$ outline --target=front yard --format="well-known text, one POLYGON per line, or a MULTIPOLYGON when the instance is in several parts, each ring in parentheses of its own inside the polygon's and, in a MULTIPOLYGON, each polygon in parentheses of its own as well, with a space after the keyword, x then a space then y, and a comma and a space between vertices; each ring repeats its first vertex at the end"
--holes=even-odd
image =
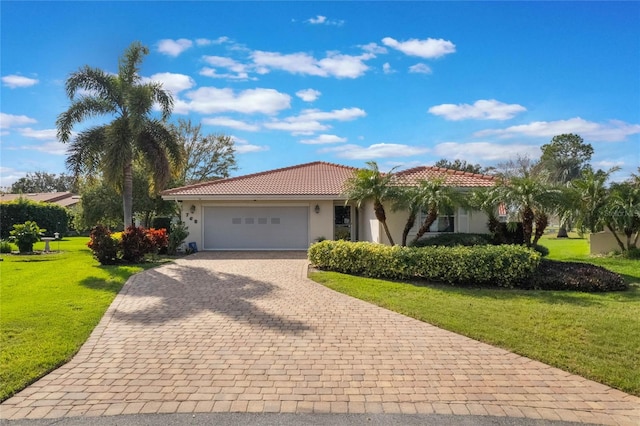
POLYGON ((564 291, 537 291, 467 288, 419 283, 411 284, 365 278, 330 272, 313 272, 311 278, 335 290, 432 324, 549 364, 636 395, 640 395, 640 284, 640 261, 615 258, 589 258, 587 241, 582 239, 558 240, 552 237, 546 237, 540 242, 551 250, 549 258, 558 260, 587 261, 620 273, 631 285, 629 291, 594 294, 564 291))

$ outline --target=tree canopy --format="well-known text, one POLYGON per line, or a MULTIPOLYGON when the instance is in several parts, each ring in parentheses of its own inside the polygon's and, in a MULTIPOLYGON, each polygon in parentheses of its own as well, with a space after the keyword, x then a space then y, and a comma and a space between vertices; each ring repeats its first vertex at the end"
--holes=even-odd
POLYGON ((74 177, 64 174, 65 173, 58 175, 54 173, 49 173, 42 171, 37 171, 33 173, 28 173, 25 177, 21 178, 12 184, 11 189, 11 193, 32 193, 55 192, 74 192, 75 190, 74 177))

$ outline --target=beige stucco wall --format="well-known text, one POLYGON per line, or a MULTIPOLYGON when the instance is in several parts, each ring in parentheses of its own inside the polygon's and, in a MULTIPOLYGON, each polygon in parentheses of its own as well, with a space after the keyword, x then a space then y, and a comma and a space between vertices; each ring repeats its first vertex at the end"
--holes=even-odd
POLYGON ((381 227, 378 221, 375 217, 375 213, 373 209, 373 203, 369 201, 362 203, 359 212, 359 240, 362 241, 381 242, 380 238, 382 232, 381 227))
POLYGON ((601 254, 606 254, 616 250, 620 251, 620 247, 616 241, 615 238, 611 232, 605 231, 607 232, 592 233, 589 238, 590 242, 590 254, 594 255, 601 254))

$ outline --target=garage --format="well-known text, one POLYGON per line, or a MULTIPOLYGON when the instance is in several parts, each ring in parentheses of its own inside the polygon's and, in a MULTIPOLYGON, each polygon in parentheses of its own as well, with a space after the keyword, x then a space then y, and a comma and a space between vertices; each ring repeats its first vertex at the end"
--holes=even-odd
POLYGON ((309 208, 305 206, 254 206, 240 207, 217 206, 203 208, 204 250, 307 250, 309 243, 309 208))

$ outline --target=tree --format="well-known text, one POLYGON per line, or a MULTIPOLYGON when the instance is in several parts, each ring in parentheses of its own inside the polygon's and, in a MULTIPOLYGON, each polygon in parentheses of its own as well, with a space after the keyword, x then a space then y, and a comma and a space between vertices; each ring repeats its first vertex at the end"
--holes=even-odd
POLYGON ((500 222, 497 215, 498 209, 500 204, 498 192, 494 187, 489 188, 478 188, 472 191, 467 202, 470 206, 485 213, 488 218, 487 226, 490 232, 495 235, 499 230, 500 222))
POLYGON ((394 192, 394 188, 392 185, 394 167, 389 173, 381 173, 375 161, 369 161, 367 164, 369 168, 360 169, 355 172, 354 176, 347 180, 345 185, 344 194, 349 201, 355 201, 358 209, 365 200, 373 200, 375 216, 382 225, 386 235, 391 245, 394 245, 394 241, 391 235, 386 222, 386 213, 383 203, 393 200, 394 192))
POLYGON ((148 49, 138 42, 134 42, 125 51, 119 62, 118 75, 113 75, 100 69, 85 66, 70 75, 66 82, 66 92, 71 102, 69 108, 59 115, 56 123, 58 138, 65 143, 69 142, 74 125, 97 115, 104 115, 114 118, 110 123, 92 127, 79 133, 68 149, 67 165, 77 176, 83 173, 95 174, 101 172, 108 183, 122 190, 124 224, 133 224, 133 165, 136 160, 145 163, 152 172, 156 190, 163 190, 171 175, 171 166, 180 162, 182 153, 174 135, 164 124, 171 114, 173 103, 172 96, 162 88, 160 83, 143 83, 138 71, 148 49), (161 120, 150 117, 154 105, 158 105, 161 112, 161 120))
MULTIPOLYGON (((592 146, 588 144, 577 134, 561 134, 553 137, 550 143, 546 144, 541 147, 542 154, 540 159, 539 166, 548 173, 550 181, 559 185, 566 185, 571 181, 580 177, 581 173, 585 170, 590 168, 590 161, 594 151, 592 146)), ((567 223, 562 221, 557 237, 567 237, 567 223)))
POLYGON ((179 119, 177 125, 172 125, 172 129, 183 148, 183 164, 178 177, 178 185, 191 184, 216 179, 229 177, 230 171, 237 170, 234 142, 230 136, 218 134, 201 135, 201 124, 193 125, 191 120, 179 119))
POLYGON ((461 203, 461 197, 454 189, 446 185, 443 179, 435 179, 431 180, 421 180, 417 188, 420 207, 425 210, 427 214, 416 235, 412 241, 415 242, 428 232, 431 226, 437 219, 440 213, 445 213, 452 210, 461 203))
POLYGON ((461 171, 478 174, 484 174, 489 172, 494 169, 491 167, 483 167, 479 164, 473 164, 469 163, 465 160, 461 160, 457 159, 452 162, 444 158, 437 161, 434 165, 436 167, 446 168, 448 169, 461 171))
POLYGON ((603 219, 606 226, 612 233, 622 251, 626 251, 637 248, 637 244, 640 237, 640 178, 634 175, 634 177, 624 182, 615 183, 611 185, 609 197, 607 205, 604 211, 603 219), (618 234, 620 231, 626 238, 626 243, 624 243, 618 234))
POLYGON ((11 193, 32 193, 55 192, 74 192, 75 188, 74 181, 74 177, 63 174, 58 175, 49 173, 42 171, 37 171, 33 173, 29 173, 24 177, 13 183, 11 187, 11 193))
POLYGON ((408 211, 408 216, 402 234, 402 246, 407 246, 407 238, 410 231, 415 225, 417 216, 422 207, 421 195, 417 187, 413 186, 409 186, 405 187, 397 187, 393 195, 393 211, 408 211))
POLYGON ((580 177, 571 181, 568 188, 565 192, 564 202, 561 204, 563 216, 569 216, 575 219, 577 227, 581 230, 587 230, 593 233, 602 231, 604 224, 602 220, 604 210, 608 202, 608 193, 607 182, 611 174, 620 169, 616 167, 605 172, 601 170, 594 172, 591 168, 583 170, 580 177))

